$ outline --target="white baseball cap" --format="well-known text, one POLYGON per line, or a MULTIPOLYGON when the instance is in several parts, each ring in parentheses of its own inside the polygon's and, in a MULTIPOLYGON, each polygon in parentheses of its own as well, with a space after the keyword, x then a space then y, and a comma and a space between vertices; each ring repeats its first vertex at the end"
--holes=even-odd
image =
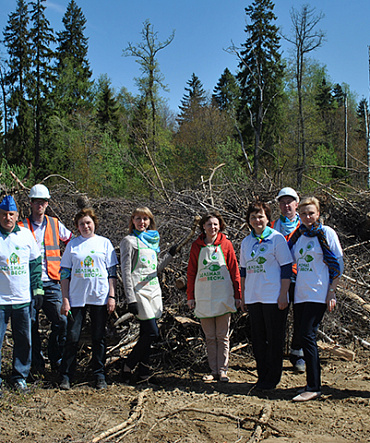
POLYGON ((276 198, 277 201, 281 200, 279 199, 285 196, 289 196, 293 198, 299 203, 299 198, 297 193, 293 188, 289 187, 286 187, 282 188, 276 198))

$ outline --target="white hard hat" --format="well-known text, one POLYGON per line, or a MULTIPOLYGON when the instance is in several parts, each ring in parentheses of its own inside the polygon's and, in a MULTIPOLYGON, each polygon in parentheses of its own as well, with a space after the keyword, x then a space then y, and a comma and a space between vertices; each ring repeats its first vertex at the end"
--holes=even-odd
POLYGON ((30 191, 29 196, 30 199, 40 199, 49 200, 50 198, 50 194, 48 189, 45 185, 41 184, 37 184, 33 186, 30 191))
POLYGON ((285 196, 289 196, 293 198, 299 203, 299 198, 297 193, 293 188, 289 187, 286 187, 282 188, 276 198, 277 201, 281 200, 279 199, 285 196))

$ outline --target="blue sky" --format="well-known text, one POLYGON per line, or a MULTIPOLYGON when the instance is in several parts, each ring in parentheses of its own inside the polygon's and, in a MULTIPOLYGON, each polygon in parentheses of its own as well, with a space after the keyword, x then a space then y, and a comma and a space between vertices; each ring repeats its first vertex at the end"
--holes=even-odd
MULTIPOLYGON (((175 37, 171 45, 158 53, 158 60, 170 92, 161 94, 169 101, 170 108, 176 111, 184 94, 184 89, 193 72, 199 77, 206 91, 212 93, 214 87, 226 67, 235 74, 237 66, 237 59, 225 51, 232 41, 238 46, 245 41, 245 25, 246 15, 244 9, 252 1, 230 0, 189 0, 185 2, 178 0, 76 0, 87 20, 86 35, 89 39, 89 51, 88 55, 94 78, 106 73, 117 91, 123 86, 133 93, 137 93, 134 78, 140 76, 139 66, 132 57, 122 57, 122 51, 130 40, 133 44, 140 42, 142 25, 145 20, 149 19, 158 35, 159 40, 164 41, 175 29, 175 37)), ((325 16, 318 27, 326 32, 326 40, 321 48, 310 55, 326 67, 331 80, 335 83, 348 84, 351 91, 357 93, 357 99, 369 98, 369 73, 368 58, 370 6, 370 0, 310 0, 276 0, 274 11, 277 17, 276 24, 282 28, 284 34, 291 35, 291 23, 290 12, 293 5, 298 11, 304 3, 315 8, 317 13, 322 12, 325 16)), ((62 18, 69 0, 46 0, 46 14, 55 32, 62 29, 62 18)), ((4 30, 9 14, 16 9, 16 0, 0 0, 0 29, 4 30)), ((291 45, 282 41, 283 56, 288 57, 291 45)), ((0 54, 4 58, 3 48, 0 54)))

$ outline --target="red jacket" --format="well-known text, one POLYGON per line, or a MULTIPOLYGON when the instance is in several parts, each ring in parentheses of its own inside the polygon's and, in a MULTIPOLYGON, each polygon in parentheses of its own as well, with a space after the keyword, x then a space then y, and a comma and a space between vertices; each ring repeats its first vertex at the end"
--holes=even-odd
MULTIPOLYGON (((219 232, 217 238, 214 243, 215 246, 220 245, 222 249, 234 288, 234 299, 241 299, 241 285, 239 268, 234 249, 230 240, 228 240, 225 234, 219 232)), ((192 244, 190 254, 187 272, 187 299, 190 300, 194 299, 194 291, 195 283, 198 267, 198 259, 201 248, 206 246, 204 241, 205 235, 201 234, 192 244)))

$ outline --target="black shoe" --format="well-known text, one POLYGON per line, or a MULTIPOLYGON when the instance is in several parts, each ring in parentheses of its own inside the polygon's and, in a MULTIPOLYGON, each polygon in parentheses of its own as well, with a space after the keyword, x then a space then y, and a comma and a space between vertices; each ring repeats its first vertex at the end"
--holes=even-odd
POLYGON ((97 390, 100 390, 107 389, 107 384, 104 378, 99 378, 98 380, 97 378, 96 384, 95 386, 97 390))
POLYGON ((127 384, 131 384, 132 382, 133 373, 132 370, 125 370, 126 362, 126 360, 124 360, 122 364, 121 374, 121 378, 122 382, 127 384))

